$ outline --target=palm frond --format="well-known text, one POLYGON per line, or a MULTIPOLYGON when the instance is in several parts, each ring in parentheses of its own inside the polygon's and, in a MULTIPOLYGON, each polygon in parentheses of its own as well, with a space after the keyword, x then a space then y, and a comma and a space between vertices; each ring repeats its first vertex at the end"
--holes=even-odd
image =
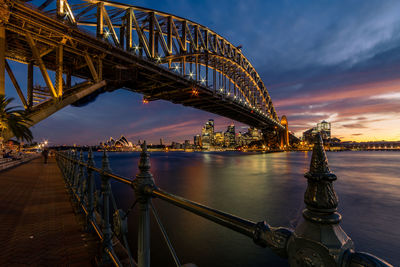
POLYGON ((2 131, 2 135, 6 131, 11 131, 15 137, 19 140, 24 140, 28 142, 32 142, 33 138, 32 132, 30 131, 29 127, 32 121, 27 117, 26 111, 22 109, 18 109, 18 107, 8 105, 15 99, 11 98, 7 98, 3 95, 0 95, 0 130, 2 131))

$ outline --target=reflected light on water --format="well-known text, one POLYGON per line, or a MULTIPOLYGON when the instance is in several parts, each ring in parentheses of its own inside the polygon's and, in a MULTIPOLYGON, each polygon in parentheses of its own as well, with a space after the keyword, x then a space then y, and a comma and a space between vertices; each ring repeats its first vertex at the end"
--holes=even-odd
MULTIPOLYGON (((276 153, 265 154, 228 152, 192 153, 169 152, 168 154, 153 152, 151 156, 151 170, 158 186, 167 191, 224 211, 255 221, 265 220, 273 226, 295 226, 302 217, 303 198, 307 182, 303 175, 308 170, 311 153, 306 152, 276 153)), ((341 225, 356 244, 357 249, 374 254, 388 261, 396 266, 400 266, 400 256, 397 251, 400 246, 400 232, 398 228, 400 221, 400 179, 399 172, 400 152, 337 152, 327 153, 331 170, 337 175, 338 179, 333 185, 339 197, 339 211, 343 217, 341 225)), ((270 250, 257 247, 247 238, 158 200, 154 200, 166 229, 182 262, 193 262, 200 266, 287 266, 287 262, 274 255, 270 250)), ((140 153, 109 153, 111 166, 115 172, 125 176, 130 176, 137 173, 137 160, 140 153)), ((154 266, 174 266, 172 262, 163 259, 170 259, 167 248, 162 244, 158 231, 155 227, 152 231, 152 249, 157 252, 151 255, 154 266)), ((133 202, 132 189, 128 187, 115 187, 119 201, 125 208, 133 202)), ((136 214, 129 218, 131 244, 134 250, 136 245, 135 232, 136 214)), ((95 158, 97 166, 100 166, 101 156, 95 158)))

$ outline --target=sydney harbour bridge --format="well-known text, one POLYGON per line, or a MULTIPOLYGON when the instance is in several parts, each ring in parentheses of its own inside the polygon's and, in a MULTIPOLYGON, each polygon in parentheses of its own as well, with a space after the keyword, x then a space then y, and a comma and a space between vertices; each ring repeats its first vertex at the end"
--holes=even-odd
POLYGON ((272 145, 286 146, 294 136, 288 134, 288 124, 285 116, 279 119, 265 85, 256 70, 243 54, 240 46, 236 46, 217 33, 206 27, 187 19, 155 10, 108 1, 92 0, 75 1, 59 0, 24 0, 20 1, 0 0, 0 94, 5 94, 5 77, 7 73, 34 125, 69 104, 79 106, 91 101, 100 93, 121 88, 142 94, 144 102, 161 99, 217 114, 261 129, 267 141, 272 145), (15 61, 27 65, 26 89, 21 87, 8 61, 15 61), (46 86, 35 85, 34 76, 34 67, 39 69, 46 86), (81 81, 75 85, 71 83, 72 76, 81 81))

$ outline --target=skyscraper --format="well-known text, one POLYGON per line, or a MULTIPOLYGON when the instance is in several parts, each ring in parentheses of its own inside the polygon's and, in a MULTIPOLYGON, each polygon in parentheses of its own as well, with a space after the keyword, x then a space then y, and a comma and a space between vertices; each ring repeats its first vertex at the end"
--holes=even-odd
POLYGON ((227 131, 225 133, 225 146, 228 147, 234 147, 236 146, 235 137, 235 126, 232 124, 227 127, 227 131))
POLYGON ((205 123, 205 124, 202 129, 202 134, 201 139, 202 143, 202 147, 207 149, 214 145, 214 121, 213 119, 209 119, 209 121, 205 123))
POLYGON ((328 122, 324 120, 322 122, 318 123, 317 124, 317 131, 321 133, 323 139, 325 140, 329 140, 331 137, 331 123, 328 122))
POLYGON ((194 135, 194 145, 197 149, 198 148, 202 146, 201 137, 200 135, 196 135, 195 137, 194 135))

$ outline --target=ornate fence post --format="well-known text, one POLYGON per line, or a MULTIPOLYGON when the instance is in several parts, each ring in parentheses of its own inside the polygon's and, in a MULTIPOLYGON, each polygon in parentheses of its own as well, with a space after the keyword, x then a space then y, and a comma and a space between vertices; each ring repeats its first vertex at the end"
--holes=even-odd
POLYGON ((83 152, 81 149, 79 157, 79 170, 77 182, 76 187, 76 193, 78 196, 80 200, 80 203, 83 203, 83 189, 84 171, 84 166, 80 163, 83 163, 84 158, 83 157, 83 152))
POLYGON ((80 176, 80 169, 81 165, 77 162, 80 160, 80 156, 82 155, 82 151, 80 151, 80 155, 76 149, 76 151, 74 157, 75 162, 74 163, 74 168, 73 185, 73 189, 76 194, 78 193, 77 191, 79 183, 80 176))
MULTIPOLYGON (((101 185, 101 193, 103 197, 103 225, 102 223, 103 229, 102 228, 103 236, 103 249, 107 249, 112 250, 112 234, 110 220, 110 196, 111 192, 110 177, 103 172, 111 172, 108 157, 105 149, 103 152, 102 164, 101 185)), ((107 260, 109 258, 105 252, 104 255, 103 260, 107 260)))
POLYGON ((76 189, 78 182, 79 176, 78 178, 79 172, 78 173, 79 166, 78 161, 79 159, 78 152, 76 149, 73 151, 72 162, 71 160, 72 166, 72 175, 70 181, 70 189, 73 197, 72 199, 75 204, 79 203, 78 202, 77 196, 76 193, 76 189))
POLYGON ((91 222, 89 221, 95 221, 94 212, 94 192, 95 184, 94 180, 93 171, 90 167, 94 167, 94 163, 92 150, 93 149, 89 148, 87 164, 88 165, 87 172, 87 178, 88 182, 87 191, 87 209, 88 213, 87 224, 89 230, 91 222))
POLYGON ((150 223, 149 204, 151 200, 151 197, 148 193, 148 187, 155 187, 155 185, 153 177, 149 170, 150 170, 150 165, 149 154, 147 151, 147 146, 145 141, 142 146, 142 150, 138 166, 139 166, 139 172, 136 176, 136 179, 131 183, 135 191, 139 205, 139 214, 138 237, 138 267, 150 267, 150 223))
POLYGON ((70 164, 69 163, 70 167, 69 170, 68 181, 69 189, 72 190, 73 180, 75 170, 75 166, 73 160, 75 157, 75 152, 74 150, 70 150, 69 160, 70 164))
POLYGON ((306 208, 303 212, 304 219, 296 228, 289 242, 288 246, 289 262, 291 266, 338 266, 345 251, 349 249, 353 248, 353 243, 340 226, 341 215, 337 212, 338 200, 332 184, 337 178, 329 169, 327 158, 324 150, 321 136, 318 133, 315 139, 312 157, 310 165, 310 171, 304 175, 308 181, 308 185, 304 197, 306 208))
POLYGON ((71 151, 69 149, 66 154, 66 173, 65 177, 67 186, 69 189, 69 179, 71 171, 71 163, 70 159, 71 155, 71 151))

